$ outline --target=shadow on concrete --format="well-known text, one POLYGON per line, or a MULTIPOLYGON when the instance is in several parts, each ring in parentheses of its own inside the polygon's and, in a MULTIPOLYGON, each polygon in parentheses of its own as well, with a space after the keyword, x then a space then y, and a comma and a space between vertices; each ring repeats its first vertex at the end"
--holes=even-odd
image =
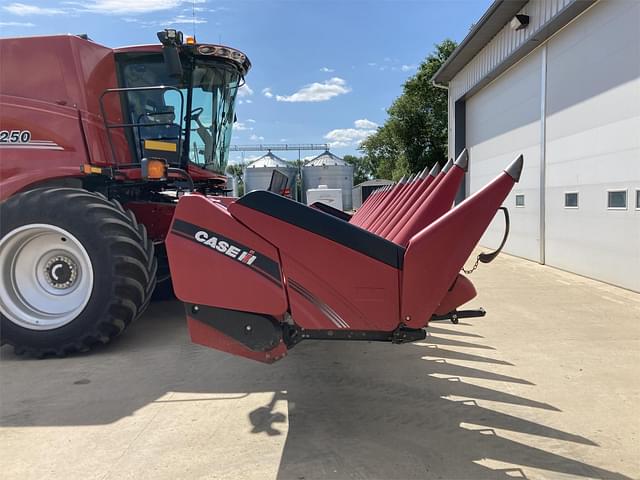
POLYGON ((148 313, 123 338, 88 355, 41 361, 16 358, 7 347, 2 349, 1 423, 5 426, 98 425, 114 422, 149 404, 173 402, 163 397, 168 392, 216 393, 227 399, 240 398, 256 392, 275 392, 270 402, 249 414, 252 427, 246 434, 287 436, 279 470, 279 479, 394 478, 527 478, 520 468, 500 468, 505 464, 514 464, 582 477, 621 479, 628 477, 536 447, 564 442, 597 447, 596 443, 584 437, 479 405, 476 400, 516 405, 528 414, 534 409, 550 413, 559 411, 554 406, 507 392, 509 384, 527 385, 533 395, 536 389, 528 380, 492 372, 496 365, 511 366, 507 362, 476 354, 496 351, 490 347, 472 342, 481 336, 461 330, 461 326, 437 326, 423 343, 398 346, 352 342, 303 342, 292 351, 289 357, 274 365, 263 365, 190 344, 179 303, 153 304, 148 313), (280 399, 288 403, 288 419, 273 408, 280 399), (493 388, 475 385, 460 378, 491 380, 493 388), (527 444, 507 438, 509 432, 526 435, 527 444), (449 363, 456 360, 473 361, 476 369, 449 363), (456 346, 478 349, 472 354, 455 351, 456 346), (457 335, 466 341, 450 340, 457 335))

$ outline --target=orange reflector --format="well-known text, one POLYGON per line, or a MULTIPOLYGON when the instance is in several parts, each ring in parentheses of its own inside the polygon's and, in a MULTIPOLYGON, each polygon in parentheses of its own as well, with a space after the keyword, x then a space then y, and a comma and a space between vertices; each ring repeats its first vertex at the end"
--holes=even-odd
POLYGON ((186 44, 189 45, 194 45, 196 44, 196 40, 194 36, 187 36, 186 39, 186 44))
POLYGON ((146 169, 143 165, 143 177, 153 180, 158 180, 166 178, 167 167, 164 160, 156 159, 145 159, 144 164, 146 165, 146 169))
POLYGON ((96 167, 89 164, 84 164, 82 168, 82 172, 85 174, 100 174, 102 173, 102 169, 100 167, 96 167))

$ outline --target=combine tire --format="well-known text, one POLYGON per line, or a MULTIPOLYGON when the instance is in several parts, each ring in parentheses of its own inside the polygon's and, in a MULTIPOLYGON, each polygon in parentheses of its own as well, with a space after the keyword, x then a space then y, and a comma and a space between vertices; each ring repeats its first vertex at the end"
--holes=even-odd
POLYGON ((16 353, 42 357, 51 355, 62 356, 108 342, 119 334, 142 313, 148 304, 155 285, 156 267, 153 244, 147 237, 145 227, 138 224, 133 214, 124 210, 120 204, 101 195, 81 189, 65 188, 45 188, 17 194, 0 205, 0 331, 3 342, 14 346, 16 353))

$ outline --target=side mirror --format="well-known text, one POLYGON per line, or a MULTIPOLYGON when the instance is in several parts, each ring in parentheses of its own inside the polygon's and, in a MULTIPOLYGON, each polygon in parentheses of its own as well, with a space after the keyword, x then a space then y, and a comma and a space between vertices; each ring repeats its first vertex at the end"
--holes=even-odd
POLYGON ((163 57, 168 70, 169 76, 174 77, 181 77, 183 74, 182 66, 178 49, 178 46, 183 44, 183 36, 182 32, 172 29, 166 29, 157 33, 158 38, 163 46, 163 57))
POLYGON ((170 77, 179 78, 183 76, 183 71, 179 53, 177 47, 173 46, 163 46, 163 54, 164 62, 167 67, 168 73, 170 77))

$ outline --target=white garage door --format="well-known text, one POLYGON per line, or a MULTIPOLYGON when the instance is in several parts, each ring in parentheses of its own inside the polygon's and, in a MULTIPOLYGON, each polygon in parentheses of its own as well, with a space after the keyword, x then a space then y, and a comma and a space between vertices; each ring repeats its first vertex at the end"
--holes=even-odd
MULTIPOLYGON (((466 144, 470 154, 469 179, 469 191, 473 193, 484 186, 520 154, 524 154, 525 166, 521 179, 505 202, 510 211, 512 223, 511 234, 504 250, 509 253, 536 261, 540 260, 540 192, 541 88, 541 53, 537 51, 529 55, 466 101, 466 144), (516 207, 516 196, 525 205, 516 207)), ((491 248, 497 246, 501 240, 504 227, 503 218, 496 218, 480 243, 491 248)))
POLYGON ((547 47, 547 80, 546 263, 571 271, 640 291, 640 211, 637 207, 637 191, 640 187, 640 1, 611 1, 598 3, 551 39, 547 47), (617 208, 609 208, 609 190, 614 192, 617 208), (565 195, 569 195, 570 205, 565 207, 565 195), (625 195, 626 205, 621 207, 625 195))

